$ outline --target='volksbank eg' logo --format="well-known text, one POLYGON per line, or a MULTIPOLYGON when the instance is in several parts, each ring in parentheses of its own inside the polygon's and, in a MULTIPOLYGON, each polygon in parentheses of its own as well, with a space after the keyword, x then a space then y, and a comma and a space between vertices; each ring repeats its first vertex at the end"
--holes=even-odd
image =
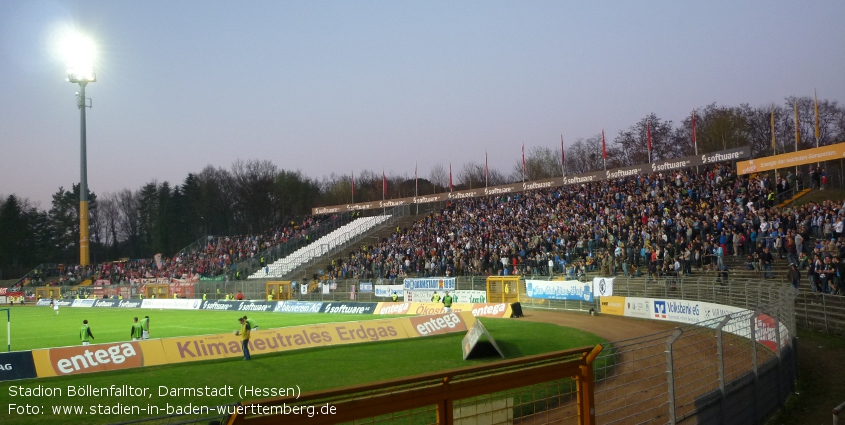
POLYGON ((666 302, 664 301, 655 301, 654 304, 654 317, 657 318, 667 318, 667 313, 666 302))

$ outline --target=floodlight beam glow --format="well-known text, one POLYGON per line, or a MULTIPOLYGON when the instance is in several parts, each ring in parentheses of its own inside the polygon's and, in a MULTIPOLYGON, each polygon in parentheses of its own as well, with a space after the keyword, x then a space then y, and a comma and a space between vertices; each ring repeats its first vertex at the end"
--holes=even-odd
POLYGON ((96 77, 94 71, 94 62, 96 58, 96 46, 92 39, 78 32, 70 32, 64 36, 61 45, 61 50, 67 65, 68 79, 83 81, 95 81, 96 77))

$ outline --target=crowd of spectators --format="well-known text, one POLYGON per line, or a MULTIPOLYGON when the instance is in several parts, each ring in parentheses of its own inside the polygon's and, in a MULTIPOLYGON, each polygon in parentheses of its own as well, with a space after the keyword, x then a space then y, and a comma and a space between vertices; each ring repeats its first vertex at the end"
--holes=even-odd
POLYGON ((744 260, 747 266, 761 272, 763 278, 773 278, 772 264, 777 261, 793 262, 798 275, 809 276, 813 290, 834 292, 842 289, 841 277, 845 272, 837 269, 844 242, 845 208, 830 201, 793 208, 776 208, 777 196, 796 176, 737 176, 730 164, 712 164, 706 166, 579 185, 531 191, 506 196, 471 199, 456 201, 373 245, 363 246, 332 262, 328 277, 400 279, 407 276, 417 277, 471 275, 563 275, 576 279, 594 271, 607 275, 642 276, 683 276, 705 269, 728 273, 724 257, 732 256, 744 260))
MULTIPOLYGON (((729 164, 712 164, 705 166, 500 196, 458 200, 375 243, 351 250, 347 255, 334 259, 328 270, 328 278, 399 279, 408 276, 554 275, 580 279, 593 272, 606 276, 685 276, 705 270, 727 273, 726 256, 742 260, 746 269, 759 271, 764 279, 774 277, 773 263, 789 264, 786 279, 796 287, 804 282, 815 292, 842 293, 845 262, 840 261, 845 243, 845 204, 828 201, 796 207, 777 208, 776 203, 801 184, 800 174, 739 176, 729 164)), ((263 253, 282 244, 300 239, 327 220, 338 220, 337 216, 319 218, 309 217, 298 223, 292 221, 260 235, 214 237, 204 244, 169 257, 109 262, 86 267, 74 266, 62 271, 62 281, 77 282, 82 278, 107 279, 112 283, 130 283, 141 278, 179 278, 227 276, 236 279, 234 264, 249 260, 251 266, 265 266, 263 253)), ((809 174, 811 186, 823 189, 827 182, 824 170, 815 170, 809 174)))
POLYGON ((320 217, 309 216, 298 222, 292 220, 267 232, 255 235, 210 237, 205 243, 200 243, 186 249, 172 257, 166 257, 159 255, 146 259, 130 259, 100 263, 87 266, 73 265, 63 265, 53 271, 35 270, 28 278, 34 282, 51 281, 54 285, 75 284, 85 279, 100 280, 107 280, 112 284, 129 284, 145 278, 165 278, 188 279, 196 277, 212 277, 234 275, 234 267, 237 263, 249 260, 260 261, 263 252, 292 241, 305 239, 310 232, 328 220, 337 220, 338 216, 320 217), (53 272, 58 275, 58 279, 49 279, 53 272))

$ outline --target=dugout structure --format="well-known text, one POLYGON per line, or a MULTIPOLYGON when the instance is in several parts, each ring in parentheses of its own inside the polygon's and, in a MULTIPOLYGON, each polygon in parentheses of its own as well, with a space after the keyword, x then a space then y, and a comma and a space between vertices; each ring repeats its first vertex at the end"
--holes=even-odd
POLYGON ((152 298, 153 294, 157 298, 168 298, 172 297, 169 284, 146 284, 144 292, 146 298, 152 298))
POLYGON ((292 287, 291 281, 268 281, 266 284, 266 299, 274 301, 289 300, 291 299, 292 287))
POLYGON ((54 287, 46 286, 44 287, 35 288, 35 295, 36 299, 58 299, 62 298, 61 289, 60 287, 54 287))
POLYGON ((488 302, 495 303, 501 302, 512 303, 519 302, 526 297, 526 291, 525 282, 518 276, 489 276, 486 281, 487 298, 488 302))

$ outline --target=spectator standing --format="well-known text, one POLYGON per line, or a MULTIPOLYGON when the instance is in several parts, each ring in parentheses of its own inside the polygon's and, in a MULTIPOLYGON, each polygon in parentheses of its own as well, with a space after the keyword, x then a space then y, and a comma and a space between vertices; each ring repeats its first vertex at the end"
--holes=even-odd
POLYGON ((453 302, 453 298, 449 293, 447 290, 444 297, 443 298, 444 310, 447 314, 451 312, 451 307, 453 302))
POLYGON ((140 321, 142 329, 142 339, 149 339, 149 333, 150 329, 149 327, 150 319, 148 315, 141 319, 140 321))
POLYGON ((765 279, 770 278, 768 279, 773 279, 774 277, 772 272, 772 268, 773 256, 770 252, 769 247, 765 247, 761 256, 761 260, 763 271, 763 278, 765 279))
POLYGON ((133 341, 137 341, 142 339, 143 335, 143 330, 138 318, 139 317, 135 317, 132 325, 130 331, 130 336, 133 341))
POLYGON ((83 320, 83 324, 80 333, 80 337, 82 341, 83 346, 90 344, 89 339, 94 339, 93 334, 88 324, 88 319, 83 320))
POLYGON ((236 335, 240 335, 242 339, 242 350, 244 354, 244 360, 251 360, 249 349, 249 343, 251 328, 248 322, 242 317, 238 319, 241 326, 241 330, 236 331, 236 335))
POLYGON ((257 322, 253 319, 248 318, 246 315, 242 317, 249 325, 252 331, 253 330, 258 330, 259 328, 257 322))

